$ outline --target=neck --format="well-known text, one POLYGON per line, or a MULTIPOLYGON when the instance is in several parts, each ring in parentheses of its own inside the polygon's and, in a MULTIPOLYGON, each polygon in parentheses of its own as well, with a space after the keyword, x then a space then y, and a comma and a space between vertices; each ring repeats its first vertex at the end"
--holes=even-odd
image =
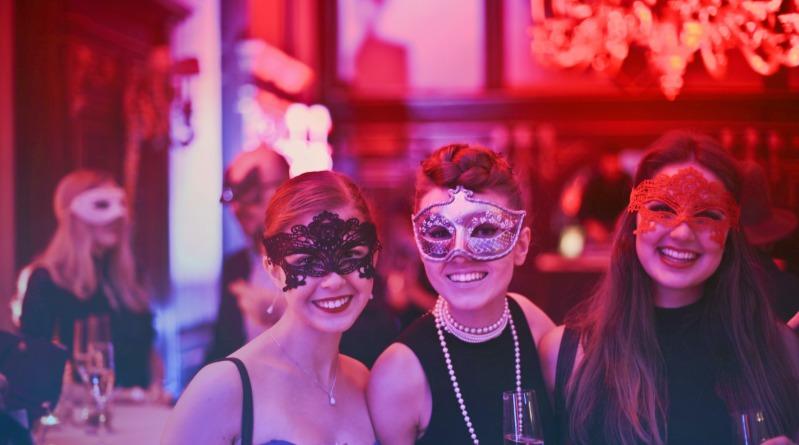
POLYGON ((702 297, 703 291, 702 285, 684 289, 677 289, 662 287, 657 287, 655 293, 655 306, 665 308, 676 308, 686 306, 695 303, 702 297))
POLYGON ((337 363, 341 333, 334 333, 322 332, 312 328, 306 324, 298 321, 287 312, 287 313, 264 334, 272 337, 280 346, 274 345, 278 356, 286 355, 285 359, 296 364, 317 377, 318 381, 326 385, 330 383, 337 363))
POLYGON ((452 317, 459 323, 466 326, 475 328, 484 327, 496 322, 502 315, 505 305, 505 293, 503 292, 501 297, 493 298, 482 306, 476 308, 464 309, 459 309, 448 303, 448 310, 452 317))

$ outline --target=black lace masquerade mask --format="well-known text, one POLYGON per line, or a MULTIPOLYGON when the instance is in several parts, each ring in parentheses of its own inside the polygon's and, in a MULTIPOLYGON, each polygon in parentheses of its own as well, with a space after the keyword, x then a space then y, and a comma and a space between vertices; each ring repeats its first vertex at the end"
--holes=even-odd
POLYGON ((373 263, 374 255, 380 248, 375 225, 369 222, 361 222, 356 218, 343 220, 335 213, 324 211, 314 217, 310 225, 294 225, 289 233, 282 233, 266 238, 263 242, 269 261, 277 264, 284 270, 286 277, 285 291, 304 285, 306 277, 321 277, 334 272, 342 276, 358 270, 360 278, 373 278, 375 274, 373 263))

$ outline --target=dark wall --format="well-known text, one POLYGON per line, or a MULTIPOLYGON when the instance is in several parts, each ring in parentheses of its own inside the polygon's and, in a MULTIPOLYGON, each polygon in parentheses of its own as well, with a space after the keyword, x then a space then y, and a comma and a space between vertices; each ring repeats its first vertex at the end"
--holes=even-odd
POLYGON ((110 171, 123 186, 130 185, 129 192, 134 191, 135 249, 149 283, 157 295, 162 295, 168 287, 168 212, 167 153, 169 146, 168 119, 169 115, 168 100, 155 95, 164 84, 154 76, 150 58, 153 50, 167 44, 169 27, 188 12, 169 1, 111 2, 93 0, 15 1, 14 61, 15 91, 15 139, 16 267, 21 268, 45 247, 56 226, 51 197, 59 179, 76 168, 93 168, 110 171), (139 156, 138 168, 125 170, 132 155, 139 156), (132 121, 141 127, 134 134, 132 121), (158 125, 166 121, 166 130, 158 125))

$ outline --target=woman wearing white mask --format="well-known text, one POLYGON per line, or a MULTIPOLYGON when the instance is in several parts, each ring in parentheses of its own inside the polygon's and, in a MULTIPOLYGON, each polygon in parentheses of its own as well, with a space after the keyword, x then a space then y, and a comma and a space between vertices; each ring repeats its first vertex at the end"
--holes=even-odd
POLYGON ((117 385, 147 387, 150 383, 150 353, 154 335, 147 297, 137 281, 133 257, 129 243, 130 223, 125 193, 109 173, 83 169, 70 173, 59 182, 54 197, 54 209, 58 224, 56 231, 44 252, 24 269, 30 274, 22 294, 20 327, 25 336, 56 340, 71 349, 74 322, 92 315, 107 315, 110 320, 112 341, 115 351, 117 385))
POLYGON ((536 351, 536 342, 555 325, 544 313, 524 296, 507 292, 516 266, 524 263, 531 240, 531 229, 524 224, 526 215, 520 188, 507 161, 489 149, 459 144, 441 147, 423 162, 417 179, 415 209, 412 221, 418 248, 429 280, 440 296, 434 310, 423 316, 406 329, 395 343, 384 352, 373 367, 368 390, 369 408, 378 438, 383 445, 432 444, 502 444, 502 392, 535 389, 547 444, 554 441, 555 428, 536 351))

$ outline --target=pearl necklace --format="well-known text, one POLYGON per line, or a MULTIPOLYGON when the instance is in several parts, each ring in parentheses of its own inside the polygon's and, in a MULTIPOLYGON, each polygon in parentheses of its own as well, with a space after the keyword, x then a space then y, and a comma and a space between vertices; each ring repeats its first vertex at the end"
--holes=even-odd
POLYGON ((497 337, 503 332, 510 318, 510 313, 507 299, 505 299, 505 304, 504 309, 499 319, 495 322, 488 326, 477 328, 468 327, 457 322, 448 310, 448 304, 442 298, 436 303, 441 305, 441 311, 443 314, 444 325, 446 330, 458 338, 469 343, 481 343, 497 337))
MULTIPOLYGON (((479 441, 465 405, 452 363, 450 354, 446 342, 443 331, 446 326, 445 305, 440 297, 433 311, 437 333, 455 395, 467 428, 474 445, 479 445, 479 441)), ((520 350, 518 337, 514 322, 509 313, 507 298, 505 302, 508 315, 506 321, 510 326, 514 345, 516 388, 517 394, 521 394, 521 369, 520 350)), ((521 404, 517 407, 517 411, 521 410, 521 404)), ((516 414, 521 418, 521 411, 516 414)))
POLYGON ((318 388, 325 392, 328 397, 329 404, 332 406, 336 406, 336 400, 334 396, 334 392, 337 379, 338 357, 336 357, 333 370, 333 376, 331 385, 329 389, 324 387, 313 374, 303 368, 299 363, 294 360, 272 334, 268 329, 267 333, 271 339, 278 347, 284 356, 298 369, 312 380, 316 384, 318 388))

